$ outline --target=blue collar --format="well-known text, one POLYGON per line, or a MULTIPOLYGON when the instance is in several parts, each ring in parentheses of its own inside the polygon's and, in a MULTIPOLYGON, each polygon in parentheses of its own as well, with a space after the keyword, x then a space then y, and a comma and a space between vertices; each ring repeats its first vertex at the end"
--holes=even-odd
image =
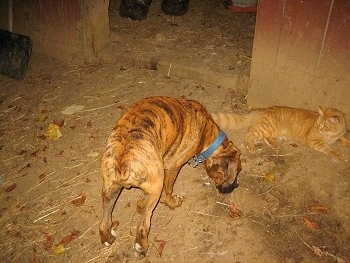
POLYGON ((194 169, 199 163, 203 163, 207 158, 211 156, 214 151, 219 147, 226 138, 226 135, 221 129, 218 136, 214 141, 209 147, 208 149, 198 155, 196 155, 188 161, 189 164, 193 166, 194 169))

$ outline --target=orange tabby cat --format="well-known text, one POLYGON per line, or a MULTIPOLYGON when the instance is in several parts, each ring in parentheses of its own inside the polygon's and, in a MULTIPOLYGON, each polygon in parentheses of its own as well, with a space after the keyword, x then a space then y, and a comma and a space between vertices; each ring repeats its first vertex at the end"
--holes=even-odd
POLYGON ((247 149, 251 152, 255 151, 254 144, 260 140, 264 140, 269 147, 277 149, 276 139, 281 139, 286 138, 297 141, 314 149, 326 154, 334 159, 339 160, 343 158, 343 154, 328 146, 336 141, 346 146, 350 147, 350 141, 344 137, 347 127, 343 112, 336 109, 320 107, 318 112, 281 106, 274 106, 264 109, 256 110, 250 113, 244 115, 240 115, 231 113, 218 113, 212 114, 214 119, 221 128, 237 129, 241 127, 248 127, 248 131, 245 138, 247 149))

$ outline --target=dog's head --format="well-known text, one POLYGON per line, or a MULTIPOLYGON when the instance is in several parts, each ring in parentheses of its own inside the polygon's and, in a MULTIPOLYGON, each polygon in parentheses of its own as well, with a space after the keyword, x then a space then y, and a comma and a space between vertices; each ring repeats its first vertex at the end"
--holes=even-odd
POLYGON ((234 146, 232 142, 226 139, 223 143, 213 154, 213 155, 206 159, 204 163, 205 168, 209 176, 214 182, 219 192, 224 193, 231 193, 234 189, 238 187, 237 179, 238 175, 241 170, 241 162, 240 157, 241 153, 239 149, 234 146))

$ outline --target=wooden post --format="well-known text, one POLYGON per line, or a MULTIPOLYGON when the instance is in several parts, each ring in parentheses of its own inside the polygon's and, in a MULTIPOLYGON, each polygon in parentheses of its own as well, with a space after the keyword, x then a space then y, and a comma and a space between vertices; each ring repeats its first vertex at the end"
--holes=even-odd
POLYGON ((107 42, 110 38, 109 15, 108 13, 109 1, 105 0, 101 1, 87 0, 82 0, 82 9, 83 35, 84 62, 96 62, 98 59, 98 52, 107 42))

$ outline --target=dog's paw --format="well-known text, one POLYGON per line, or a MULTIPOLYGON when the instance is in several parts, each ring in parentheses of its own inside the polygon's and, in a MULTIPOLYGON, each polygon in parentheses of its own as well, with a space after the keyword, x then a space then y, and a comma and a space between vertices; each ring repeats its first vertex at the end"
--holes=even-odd
POLYGON ((101 234, 101 240, 104 246, 108 247, 115 241, 117 234, 115 230, 111 229, 110 233, 109 235, 105 235, 101 234))
POLYGON ((186 193, 182 192, 176 195, 178 198, 179 198, 183 201, 185 199, 186 193))
POLYGON ((163 196, 161 200, 161 202, 168 206, 170 209, 174 209, 182 205, 182 201, 184 197, 179 195, 173 196, 167 195, 169 196, 163 196))
POLYGON ((113 229, 111 229, 111 234, 113 237, 117 237, 117 232, 113 229))
POLYGON ((139 243, 135 243, 134 248, 134 255, 137 259, 141 259, 144 258, 146 253, 142 247, 139 243))

